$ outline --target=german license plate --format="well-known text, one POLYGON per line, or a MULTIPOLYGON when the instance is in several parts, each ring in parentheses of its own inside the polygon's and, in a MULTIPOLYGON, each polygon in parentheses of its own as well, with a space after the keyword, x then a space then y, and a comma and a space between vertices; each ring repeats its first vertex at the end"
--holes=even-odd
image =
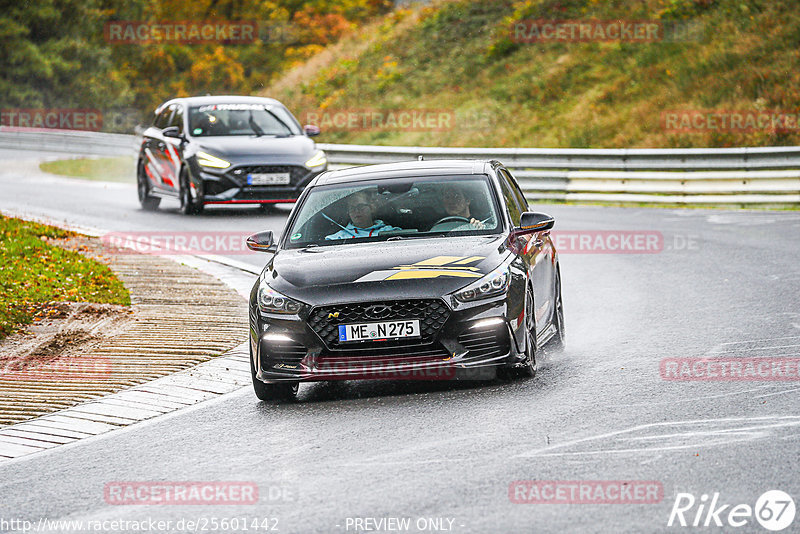
POLYGON ((290 173, 252 173, 247 175, 248 184, 257 186, 262 185, 285 185, 290 183, 290 173))
POLYGON ((339 325, 339 341, 344 342, 371 340, 391 339, 415 337, 420 337, 420 327, 419 320, 405 320, 401 321, 393 321, 359 324, 339 325))

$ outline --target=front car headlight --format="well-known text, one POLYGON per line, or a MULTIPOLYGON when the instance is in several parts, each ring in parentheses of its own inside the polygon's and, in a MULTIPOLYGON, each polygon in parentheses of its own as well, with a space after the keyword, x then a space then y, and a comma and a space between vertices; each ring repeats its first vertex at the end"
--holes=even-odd
POLYGON ((320 150, 310 159, 304 165, 309 168, 313 168, 325 165, 327 164, 327 157, 324 151, 320 150))
POLYGON ((224 169, 230 167, 231 163, 227 161, 202 151, 198 151, 197 154, 197 161, 199 165, 204 167, 220 169, 224 169))
POLYGON ((258 301, 259 309, 264 313, 287 315, 297 315, 303 304, 276 291, 270 287, 263 281, 260 284, 258 294, 258 301))
POLYGON ((495 297, 506 293, 509 287, 511 278, 509 271, 508 265, 504 264, 475 282, 465 288, 453 293, 454 298, 463 303, 495 297))

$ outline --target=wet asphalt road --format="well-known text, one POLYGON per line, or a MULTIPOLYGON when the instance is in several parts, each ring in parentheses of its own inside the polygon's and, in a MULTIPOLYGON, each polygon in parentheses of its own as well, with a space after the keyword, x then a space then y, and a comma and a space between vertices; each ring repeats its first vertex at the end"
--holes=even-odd
MULTIPOLYGON (((476 384, 379 382, 303 385, 299 403, 275 406, 259 403, 249 388, 141 425, 0 466, 0 531, 12 530, 2 519, 84 521, 59 531, 86 531, 90 521, 171 521, 170 531, 210 531, 212 520, 239 518, 239 528, 217 528, 221 532, 253 531, 253 519, 280 532, 682 532, 768 532, 751 516, 743 527, 667 527, 677 493, 718 495, 719 504, 753 504, 766 490, 779 489, 800 500, 800 381, 666 381, 660 376, 661 359, 704 357, 799 357, 800 339, 800 212, 645 209, 547 205, 539 208, 556 216, 556 230, 658 231, 663 235, 663 251, 645 254, 581 254, 562 250, 561 260, 568 343, 565 353, 548 355, 534 379, 476 384), (112 505, 104 501, 104 486, 115 481, 245 481, 259 486, 260 502, 252 505, 112 505), (664 496, 654 504, 516 504, 509 497, 509 484, 521 480, 631 480, 660 482, 664 496), (369 519, 408 518, 409 528, 381 529, 369 519)), ((174 202, 155 214, 140 211, 133 184, 104 184, 41 176, 8 152, 0 152, 0 208, 115 231, 280 231, 288 211, 266 216, 253 209, 216 209, 198 217, 181 217, 174 202)), ((249 253, 232 257, 258 266, 264 257, 249 253)), ((684 514, 691 524, 698 505, 684 514)), ((800 531, 800 517, 786 531, 800 531)))

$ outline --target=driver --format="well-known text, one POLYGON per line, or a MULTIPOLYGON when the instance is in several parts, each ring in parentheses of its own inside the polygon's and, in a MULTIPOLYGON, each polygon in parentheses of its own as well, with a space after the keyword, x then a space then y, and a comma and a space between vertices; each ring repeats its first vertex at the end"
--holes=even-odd
POLYGON ((479 220, 472 217, 470 210, 471 199, 467 197, 462 187, 457 184, 448 184, 442 188, 442 200, 447 216, 452 217, 461 217, 467 220, 472 227, 476 229, 485 229, 485 224, 479 220))
POLYGON ((396 227, 386 224, 381 220, 374 220, 374 207, 369 194, 363 191, 360 191, 350 195, 347 201, 347 207, 350 220, 349 224, 336 233, 326 236, 325 240, 333 240, 353 238, 370 237, 375 236, 383 232, 401 230, 401 228, 396 227))

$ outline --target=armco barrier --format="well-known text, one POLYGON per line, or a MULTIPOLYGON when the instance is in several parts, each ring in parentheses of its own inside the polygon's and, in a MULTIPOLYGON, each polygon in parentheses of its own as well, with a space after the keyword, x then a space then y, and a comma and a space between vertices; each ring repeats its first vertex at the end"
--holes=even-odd
MULTIPOLYGON (((498 159, 513 171, 531 201, 545 199, 575 201, 676 203, 687 204, 800 204, 800 147, 772 147, 705 149, 592 149, 490 148, 388 147, 332 144, 319 144, 335 167, 414 160, 421 156, 427 159, 498 159)), ((132 154, 138 145, 138 137, 131 135, 0 127, 0 148, 9 148, 100 155, 132 154)))

